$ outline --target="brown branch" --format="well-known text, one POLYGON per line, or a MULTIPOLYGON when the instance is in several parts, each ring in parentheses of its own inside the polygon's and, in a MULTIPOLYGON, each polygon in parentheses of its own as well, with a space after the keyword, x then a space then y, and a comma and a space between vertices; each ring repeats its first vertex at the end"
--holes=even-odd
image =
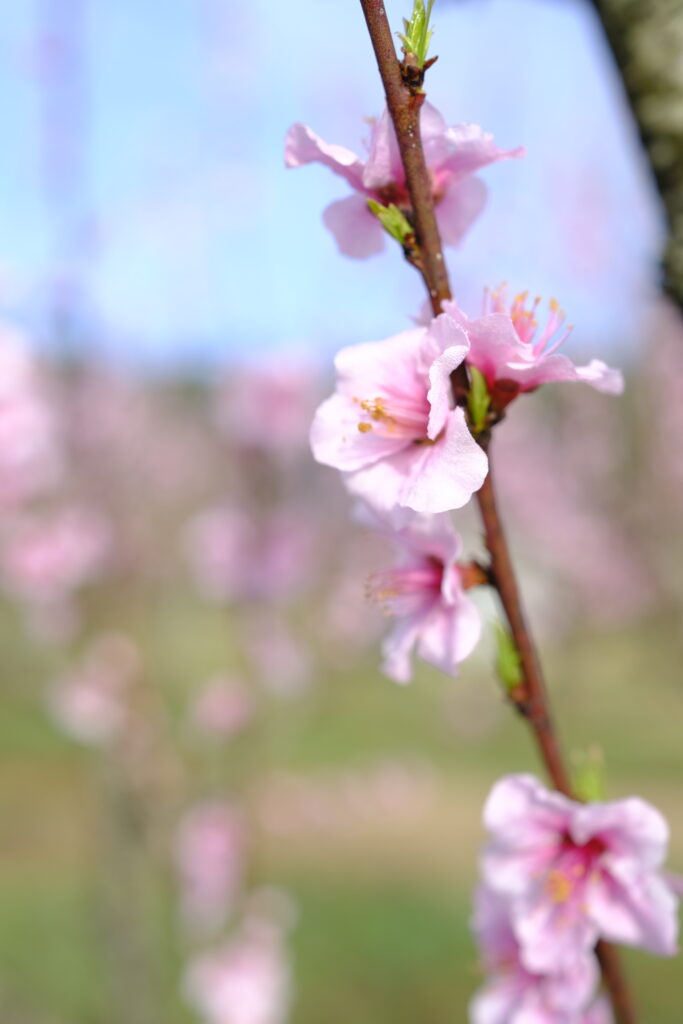
POLYGON ((520 659, 524 682, 510 695, 514 705, 529 723, 548 774, 555 788, 569 797, 574 797, 559 745, 557 735, 551 720, 548 700, 538 655, 526 621, 518 585, 496 500, 490 463, 489 474, 476 496, 484 527, 486 545, 490 555, 493 583, 503 607, 520 659))
MULTIPOLYGON (((394 126, 406 176, 406 184, 411 200, 419 260, 414 263, 422 275, 430 296, 434 314, 438 315, 444 302, 452 296, 434 211, 431 176, 426 165, 420 134, 419 115, 424 95, 415 93, 403 76, 382 0, 360 0, 385 91, 388 109, 394 126)), ((490 555, 492 580, 506 616, 520 659, 523 681, 510 696, 514 704, 527 720, 549 776, 556 789, 570 797, 574 797, 554 726, 551 719, 548 697, 537 652, 526 621, 516 577, 496 500, 490 461, 489 474, 476 496, 484 525, 486 545, 490 555)), ((602 971, 603 981, 612 1001, 618 1024, 636 1024, 635 1010, 621 970, 616 949, 601 941, 596 950, 602 971)), ((454 393, 460 401, 468 388, 467 370, 463 367, 454 384, 454 393)), ((481 445, 487 450, 490 444, 486 439, 481 445)))

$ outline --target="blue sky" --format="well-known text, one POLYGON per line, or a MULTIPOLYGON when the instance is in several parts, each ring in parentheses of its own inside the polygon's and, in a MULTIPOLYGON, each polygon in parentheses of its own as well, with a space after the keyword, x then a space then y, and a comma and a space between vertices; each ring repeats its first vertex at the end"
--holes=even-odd
MULTIPOLYGON (((267 354, 270 350, 313 347, 326 354, 338 346, 399 331, 423 301, 419 281, 394 251, 361 263, 340 258, 319 217, 326 203, 345 194, 346 185, 318 166, 285 172, 281 146, 288 124, 302 119, 326 139, 357 148, 364 133, 363 117, 381 111, 382 94, 359 6, 346 0, 248 0, 165 0, 163 4, 124 0, 19 0, 4 6, 0 26, 0 128, 5 143, 0 161, 0 299, 6 311, 46 333, 41 311, 57 279, 79 289, 91 344, 114 356, 154 364, 267 354), (45 28, 63 19, 82 35, 82 87, 72 94, 86 112, 80 121, 45 71, 45 28), (60 188, 46 188, 45 154, 62 171, 60 188)), ((633 344, 649 287, 661 229, 658 203, 592 12, 581 0, 436 0, 434 49, 441 57, 429 76, 429 96, 450 122, 478 121, 504 146, 527 145, 527 157, 483 172, 491 191, 488 207, 461 248, 449 257, 456 292, 471 312, 477 311, 483 286, 506 280, 515 288, 557 297, 576 326, 574 344, 590 349, 633 344)), ((397 28, 408 0, 385 5, 397 28)))

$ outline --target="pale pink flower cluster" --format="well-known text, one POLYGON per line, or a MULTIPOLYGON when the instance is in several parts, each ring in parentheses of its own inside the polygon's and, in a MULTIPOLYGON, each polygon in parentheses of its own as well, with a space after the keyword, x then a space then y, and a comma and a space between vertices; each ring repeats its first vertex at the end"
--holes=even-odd
MULTIPOLYGON (((524 293, 508 303, 504 287, 486 296, 484 316, 471 320, 454 301, 444 303, 442 313, 390 338, 342 349, 336 356, 337 389, 316 411, 309 438, 316 461, 340 470, 348 491, 367 505, 368 515, 385 533, 392 528, 400 559, 395 568, 374 576, 367 589, 398 621, 384 645, 384 671, 403 683, 411 678, 411 651, 451 675, 475 647, 480 633, 479 613, 464 591, 483 580, 459 563, 461 540, 441 515, 465 506, 487 477, 489 460, 474 434, 488 424, 472 424, 465 408, 454 400, 453 373, 461 368, 476 369, 482 376, 489 402, 486 414, 494 424, 514 397, 552 381, 584 381, 605 392, 618 393, 622 387, 621 375, 597 360, 579 368, 557 350, 566 338, 563 314, 552 301, 548 323, 540 330, 536 317, 539 299, 529 306, 524 293)), ((289 167, 318 160, 346 178, 358 194, 327 209, 325 218, 347 255, 366 256, 381 247, 383 230, 368 208, 368 198, 410 209, 401 159, 387 112, 374 127, 366 163, 344 148, 326 144, 303 125, 294 125, 286 139, 286 162, 289 167)), ((458 241, 481 204, 472 197, 482 195, 472 172, 492 161, 522 152, 497 150, 491 138, 474 127, 451 129, 427 102, 422 109, 422 139, 433 182, 437 216, 445 241, 458 241)))
MULTIPOLYGON (((330 204, 324 212, 324 222, 335 238, 340 251, 349 257, 364 258, 381 251, 384 245, 383 229, 368 205, 368 199, 410 211, 410 202, 405 181, 405 175, 391 119, 386 108, 379 120, 373 122, 365 162, 343 146, 326 143, 304 124, 296 124, 290 128, 285 141, 285 163, 290 168, 314 162, 321 163, 346 180, 354 190, 354 195, 330 204)), ((486 200, 486 185, 473 174, 487 165, 506 158, 522 156, 523 149, 505 150, 497 148, 492 136, 475 125, 463 124, 448 127, 440 113, 427 101, 422 106, 420 124, 426 160, 430 171, 438 224, 444 243, 457 246, 483 208, 486 200)))
POLYGON ((262 908, 256 893, 241 925, 224 944, 196 955, 189 961, 184 980, 185 993, 189 1004, 198 1012, 204 1024, 284 1024, 288 1016, 292 997, 292 979, 285 946, 285 933, 292 922, 289 905, 283 908, 281 900, 266 899, 262 908))
POLYGON ((221 929, 231 911, 242 881, 245 858, 245 831, 241 815, 234 806, 223 801, 209 800, 194 806, 186 812, 177 827, 175 841, 175 861, 179 882, 182 919, 189 930, 196 935, 209 935, 221 929))
POLYGON ((30 356, 23 338, 19 333, 0 325, 0 507, 14 506, 42 493, 56 481, 62 469, 61 455, 56 437, 57 430, 55 417, 34 359, 30 356))
POLYGON ((49 605, 68 604, 76 590, 97 578, 104 568, 110 548, 110 530, 108 524, 98 512, 83 506, 63 507, 53 514, 27 514, 10 522, 6 528, 0 549, 0 571, 3 588, 14 598, 28 605, 49 605))
POLYGON ((191 706, 189 716, 190 724, 203 738, 228 739, 242 731, 251 720, 255 712, 254 699, 246 686, 240 679, 224 676, 214 676, 206 681, 197 694, 191 706))
POLYGON ((106 633, 95 638, 75 667, 59 676, 50 688, 49 703, 53 716, 66 733, 82 743, 94 746, 106 746, 121 739, 131 723, 131 695, 140 670, 139 651, 127 635, 115 633, 106 633))
POLYGON ((512 775, 495 784, 484 809, 484 820, 491 839, 482 856, 483 885, 478 889, 473 923, 489 980, 473 999, 470 1009, 471 1024, 515 1024, 528 1019, 541 1024, 579 1024, 612 1020, 606 1005, 595 999, 599 972, 593 950, 599 939, 635 946, 659 955, 673 955, 677 952, 678 898, 662 868, 668 844, 668 827, 660 812, 637 796, 608 803, 581 804, 543 787, 532 775, 512 775))
POLYGON ((258 521, 241 508, 231 505, 209 507, 193 518, 186 529, 186 549, 192 572, 201 591, 208 599, 222 601, 251 600, 276 600, 286 598, 305 587, 310 578, 313 566, 313 549, 310 530, 300 516, 282 509, 258 521))

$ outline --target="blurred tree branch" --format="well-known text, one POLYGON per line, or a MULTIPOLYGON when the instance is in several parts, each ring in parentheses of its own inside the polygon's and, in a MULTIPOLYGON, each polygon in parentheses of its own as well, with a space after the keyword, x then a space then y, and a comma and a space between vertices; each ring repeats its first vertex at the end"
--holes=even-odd
POLYGON ((623 81, 627 95, 665 207, 669 234, 662 258, 664 288, 683 310, 683 0, 590 0, 599 17, 623 81))

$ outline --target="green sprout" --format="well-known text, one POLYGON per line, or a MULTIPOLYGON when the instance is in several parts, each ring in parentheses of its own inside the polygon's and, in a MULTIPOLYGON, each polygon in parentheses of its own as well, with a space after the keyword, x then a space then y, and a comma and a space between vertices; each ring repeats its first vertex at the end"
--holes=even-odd
POLYGON ((398 33, 402 43, 404 52, 414 56, 419 68, 424 68, 433 31, 429 26, 429 23, 434 0, 429 0, 425 6, 425 0, 414 0, 413 10, 410 20, 403 19, 405 34, 398 33))
POLYGON ((586 802, 599 802, 605 800, 604 760, 604 756, 600 747, 593 745, 586 751, 575 751, 572 755, 573 774, 574 788, 579 798, 586 802))
POLYGON ((484 376, 476 367, 469 366, 470 382, 470 389, 468 395, 468 406, 473 430, 477 433, 481 432, 486 426, 486 418, 491 404, 491 400, 484 376))
POLYGON ((414 230, 405 216, 393 202, 387 207, 372 199, 367 199, 368 206, 371 211, 379 220, 385 230, 405 248, 409 245, 414 235, 414 230))
POLYGON ((508 692, 521 685, 523 678, 520 656, 512 635, 500 622, 495 624, 497 645, 496 670, 501 681, 508 692))

